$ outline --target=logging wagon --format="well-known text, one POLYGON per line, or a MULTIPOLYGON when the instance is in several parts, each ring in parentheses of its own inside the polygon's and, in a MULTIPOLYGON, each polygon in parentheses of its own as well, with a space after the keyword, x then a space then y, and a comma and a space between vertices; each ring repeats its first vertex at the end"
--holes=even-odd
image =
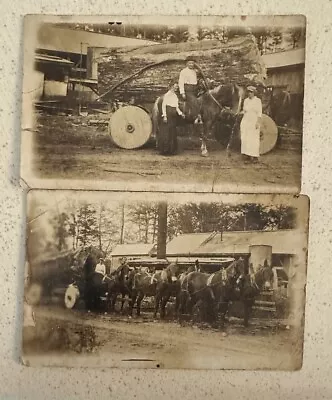
MULTIPOLYGON (((205 90, 209 90, 218 85, 233 83, 244 88, 249 85, 255 85, 263 104, 263 115, 261 127, 261 155, 271 151, 277 143, 278 131, 276 124, 269 115, 269 106, 272 91, 265 86, 266 69, 256 44, 255 38, 251 35, 238 36, 226 43, 215 40, 169 44, 158 44, 137 48, 104 49, 98 58, 98 88, 100 95, 98 100, 110 104, 111 114, 108 123, 110 135, 116 146, 125 149, 137 149, 142 147, 151 140, 155 139, 155 131, 152 118, 152 109, 157 98, 167 92, 170 83, 178 80, 179 73, 184 66, 187 56, 193 58, 201 71, 205 90)), ((214 127, 214 138, 223 144, 229 143, 231 134, 237 139, 239 139, 239 123, 234 135, 235 118, 221 112, 220 117, 214 127)), ((193 136, 193 130, 188 127, 178 135, 193 136)), ((239 140, 231 140, 236 144, 239 140)))

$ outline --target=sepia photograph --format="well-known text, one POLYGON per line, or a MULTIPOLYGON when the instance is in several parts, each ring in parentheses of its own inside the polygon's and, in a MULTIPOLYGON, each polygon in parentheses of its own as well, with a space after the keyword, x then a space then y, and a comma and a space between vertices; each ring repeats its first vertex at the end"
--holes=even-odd
POLYGON ((238 194, 196 194, 194 200, 191 194, 117 193, 78 191, 33 190, 28 193, 26 262, 22 359, 25 365, 36 366, 191 369, 298 370, 302 365, 307 257, 309 204, 307 196, 238 194))
POLYGON ((299 193, 301 184, 306 23, 305 16, 296 16, 134 17, 71 17, 30 15, 25 17, 24 32, 24 52, 21 163, 21 179, 29 188, 109 190, 207 192, 299 193))

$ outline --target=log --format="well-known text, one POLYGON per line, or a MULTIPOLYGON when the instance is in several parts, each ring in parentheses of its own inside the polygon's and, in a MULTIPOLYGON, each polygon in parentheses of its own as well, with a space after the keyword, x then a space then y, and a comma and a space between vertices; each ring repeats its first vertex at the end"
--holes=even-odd
POLYGON ((117 99, 127 102, 134 97, 136 104, 144 105, 153 103, 157 97, 166 92, 170 82, 178 80, 180 70, 185 66, 185 61, 188 56, 193 57, 204 73, 207 78, 212 80, 217 84, 236 83, 240 85, 264 85, 264 80, 266 76, 266 70, 257 47, 255 39, 252 35, 246 35, 234 39, 225 44, 215 40, 185 43, 168 44, 147 46, 139 49, 105 49, 98 61, 98 88, 105 101, 110 101, 117 99))

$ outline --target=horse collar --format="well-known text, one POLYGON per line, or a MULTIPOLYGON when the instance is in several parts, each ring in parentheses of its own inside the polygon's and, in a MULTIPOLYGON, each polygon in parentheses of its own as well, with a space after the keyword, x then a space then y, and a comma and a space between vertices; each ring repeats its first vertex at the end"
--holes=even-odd
POLYGON ((261 290, 260 289, 256 281, 255 275, 254 277, 253 275, 252 284, 257 290, 261 290))
POLYGON ((214 277, 215 273, 211 274, 213 275, 210 275, 207 281, 207 286, 211 286, 213 277, 214 277))

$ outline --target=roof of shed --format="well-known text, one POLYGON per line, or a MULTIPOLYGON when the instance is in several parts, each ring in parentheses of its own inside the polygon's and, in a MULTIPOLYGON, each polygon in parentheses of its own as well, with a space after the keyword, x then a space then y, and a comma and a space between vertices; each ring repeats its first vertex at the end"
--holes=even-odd
POLYGON ((300 48, 298 49, 290 50, 262 55, 263 62, 264 62, 267 69, 270 69, 290 66, 297 65, 305 63, 305 48, 300 48))

